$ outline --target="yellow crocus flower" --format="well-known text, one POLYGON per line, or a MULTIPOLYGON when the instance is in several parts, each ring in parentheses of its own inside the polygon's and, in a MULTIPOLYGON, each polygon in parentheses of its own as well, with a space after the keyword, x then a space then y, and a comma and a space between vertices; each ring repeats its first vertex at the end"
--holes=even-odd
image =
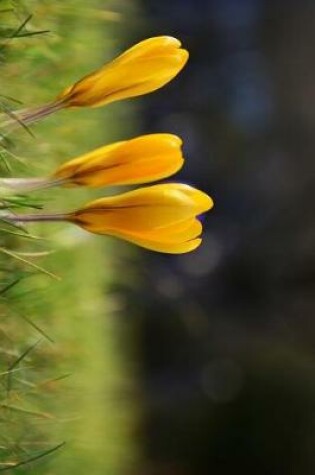
POLYGON ((209 196, 201 191, 188 185, 177 183, 161 184, 142 188, 112 197, 107 197, 96 200, 63 218, 80 226, 86 230, 94 233, 111 235, 128 241, 148 249, 161 252, 178 254, 188 252, 197 248, 201 242, 200 235, 202 231, 202 226, 197 216, 212 208, 213 202, 209 196))
POLYGON ((150 134, 104 146, 99 148, 80 157, 67 162, 56 170, 50 180, 70 185, 80 185, 94 187, 109 185, 127 185, 145 183, 167 177, 173 174, 181 168, 184 162, 181 149, 182 142, 180 138, 175 135, 163 133, 165 134, 150 134))
POLYGON ((66 89, 58 96, 57 101, 62 103, 64 107, 85 106, 98 107, 119 100, 134 97, 152 92, 163 86, 175 77, 184 66, 188 59, 188 52, 182 48, 179 40, 169 36, 160 36, 144 40, 129 49, 108 64, 93 72, 66 89))

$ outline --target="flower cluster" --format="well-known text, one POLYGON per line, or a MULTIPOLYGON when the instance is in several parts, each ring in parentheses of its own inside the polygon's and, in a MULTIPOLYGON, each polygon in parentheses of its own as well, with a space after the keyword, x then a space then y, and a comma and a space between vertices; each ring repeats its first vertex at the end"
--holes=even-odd
MULTIPOLYGON (((58 214, 7 215, 7 219, 13 222, 64 221, 73 223, 92 233, 111 235, 128 241, 151 250, 167 253, 184 253, 194 250, 200 245, 202 228, 198 216, 212 208, 213 202, 208 195, 188 185, 177 183, 164 183, 136 189, 114 196, 98 199, 73 212, 58 214)), ((37 121, 63 108, 88 106, 97 107, 119 100, 149 93, 163 86, 176 76, 184 66, 188 58, 188 53, 177 39, 165 35, 140 42, 107 64, 67 88, 52 102, 43 106, 14 113, 7 126, 12 128, 17 124, 22 123, 27 125, 37 121)), ((0 180, 0 185, 8 190, 24 192, 47 187, 60 186, 70 187, 79 186, 99 187, 110 185, 130 185, 150 183, 170 176, 183 167, 182 140, 174 134, 160 133, 146 135, 104 146, 69 161, 62 165, 49 176, 31 179, 23 178, 8 178, 0 180)))

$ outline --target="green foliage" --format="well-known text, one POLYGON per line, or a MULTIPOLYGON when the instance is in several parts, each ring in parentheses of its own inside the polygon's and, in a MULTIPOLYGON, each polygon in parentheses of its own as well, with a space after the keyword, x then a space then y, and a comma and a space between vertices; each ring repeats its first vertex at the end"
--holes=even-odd
MULTIPOLYGON (((51 190, 27 195, 0 196, 0 471, 18 468, 17 473, 47 473, 47 467, 60 474, 121 474, 135 457, 134 447, 129 443, 129 432, 134 410, 116 395, 130 380, 126 377, 124 357, 118 353, 119 327, 109 314, 110 302, 103 301, 107 285, 113 278, 112 270, 115 259, 115 248, 101 237, 88 236, 83 232, 56 224, 27 228, 6 223, 5 211, 21 213, 31 209, 71 209, 92 196, 84 190, 51 190)), ((26 9, 22 1, 0 1, 2 24, 0 31, 0 59, 2 66, 0 97, 1 120, 5 120, 14 109, 34 105, 51 99, 63 88, 110 57, 117 38, 110 38, 113 30, 110 11, 98 9, 98 1, 88 2, 71 0, 67 2, 29 1, 26 9), (101 49, 89 47, 101 44, 101 49)), ((5 130, 0 130, 0 172, 6 176, 28 176, 46 174, 58 163, 120 137, 120 117, 132 114, 118 105, 109 110, 65 111, 30 129, 21 128, 14 134, 6 135, 5 130)))

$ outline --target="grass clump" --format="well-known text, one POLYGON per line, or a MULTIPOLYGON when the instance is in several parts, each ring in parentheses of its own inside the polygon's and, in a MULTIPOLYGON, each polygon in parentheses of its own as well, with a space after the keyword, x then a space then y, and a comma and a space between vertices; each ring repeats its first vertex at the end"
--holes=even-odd
MULTIPOLYGON (((133 416, 132 406, 116 396, 121 388, 131 385, 131 380, 126 376, 125 359, 118 353, 119 325, 110 315, 104 293, 112 278, 112 270, 115 259, 115 247, 110 243, 70 227, 54 224, 44 229, 39 225, 28 228, 9 224, 4 217, 7 212, 22 213, 27 210, 54 207, 70 208, 86 200, 87 192, 83 190, 63 191, 52 190, 26 195, 7 195, 0 189, 0 471, 18 468, 17 473, 47 473, 47 465, 58 474, 84 473, 104 474, 121 474, 136 456, 129 437, 133 416)), ((119 14, 98 8, 102 2, 94 1, 87 6, 84 1, 54 2, 27 1, 27 11, 21 2, 0 2, 3 20, 0 32, 0 60, 2 64, 2 78, 0 104, 2 119, 11 115, 13 110, 42 102, 72 81, 76 77, 84 74, 111 53, 115 43, 111 37, 112 30, 111 21, 116 22, 119 14), (102 50, 89 47, 101 43, 102 50)), ((0 130, 0 170, 2 176, 30 176, 48 173, 55 165, 120 136, 118 120, 123 110, 117 105, 110 113, 102 111, 65 111, 31 129, 21 128, 17 133, 7 136, 4 130, 0 130)))

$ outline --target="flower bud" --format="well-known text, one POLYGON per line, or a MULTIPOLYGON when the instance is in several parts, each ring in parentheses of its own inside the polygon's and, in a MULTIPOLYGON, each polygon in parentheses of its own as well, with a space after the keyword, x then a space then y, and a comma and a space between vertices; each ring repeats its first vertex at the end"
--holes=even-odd
POLYGON ((188 185, 172 183, 174 184, 161 184, 142 188, 111 197, 107 197, 96 200, 88 204, 84 207, 68 215, 67 220, 72 222, 91 232, 98 234, 105 234, 115 236, 151 250, 167 253, 183 253, 191 251, 197 248, 201 242, 202 225, 196 217, 212 208, 214 202, 208 195, 188 185))
POLYGON ((59 167, 52 176, 52 180, 59 180, 71 186, 81 185, 85 186, 96 187, 110 185, 128 185, 155 181, 169 176, 173 174, 181 168, 184 162, 181 149, 182 142, 180 138, 171 134, 149 134, 125 141, 119 142, 101 147, 78 158, 72 160, 59 167))
POLYGON ((85 106, 98 107, 119 100, 134 97, 152 92, 162 87, 176 76, 184 66, 188 59, 188 52, 182 48, 179 40, 169 36, 159 36, 142 41, 129 49, 111 62, 81 79, 73 85, 65 89, 57 98, 57 102, 62 103, 64 107, 78 107, 85 106))

